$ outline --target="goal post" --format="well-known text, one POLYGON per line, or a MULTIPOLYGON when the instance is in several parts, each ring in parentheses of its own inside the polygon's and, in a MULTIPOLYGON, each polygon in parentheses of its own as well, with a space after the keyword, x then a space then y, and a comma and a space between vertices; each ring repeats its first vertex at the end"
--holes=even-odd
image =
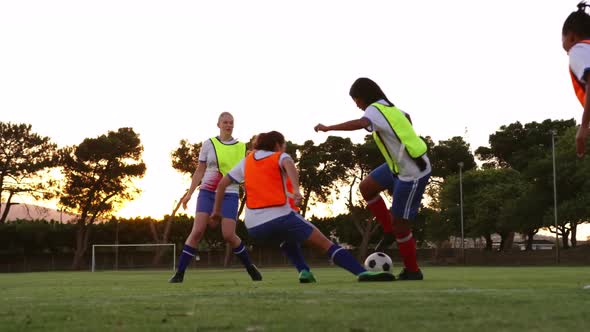
POLYGON ((172 271, 174 271, 176 266, 176 243, 166 243, 164 244, 93 244, 92 249, 91 272, 96 272, 96 266, 97 262, 96 258, 97 256, 96 249, 98 248, 105 247, 109 247, 114 248, 115 254, 114 252, 115 258, 115 269, 118 269, 118 262, 119 256, 118 249, 120 248, 139 247, 137 248, 146 247, 157 247, 155 248, 164 247, 172 247, 172 271))

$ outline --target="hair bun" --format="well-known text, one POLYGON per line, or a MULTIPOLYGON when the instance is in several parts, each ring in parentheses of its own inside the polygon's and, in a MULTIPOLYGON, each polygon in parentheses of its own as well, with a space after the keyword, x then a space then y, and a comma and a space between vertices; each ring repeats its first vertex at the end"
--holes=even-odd
POLYGON ((590 6, 589 5, 583 1, 581 1, 581 2, 577 4, 578 11, 582 11, 585 12, 586 7, 590 6))

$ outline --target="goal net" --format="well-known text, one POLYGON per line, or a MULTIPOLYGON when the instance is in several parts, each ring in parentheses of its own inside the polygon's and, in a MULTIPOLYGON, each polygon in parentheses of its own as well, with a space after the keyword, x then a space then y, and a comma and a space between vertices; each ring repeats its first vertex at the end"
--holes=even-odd
POLYGON ((91 272, 102 271, 142 269, 148 270, 151 269, 170 269, 175 270, 176 262, 176 244, 171 243, 165 244, 98 244, 92 245, 92 251, 91 272))

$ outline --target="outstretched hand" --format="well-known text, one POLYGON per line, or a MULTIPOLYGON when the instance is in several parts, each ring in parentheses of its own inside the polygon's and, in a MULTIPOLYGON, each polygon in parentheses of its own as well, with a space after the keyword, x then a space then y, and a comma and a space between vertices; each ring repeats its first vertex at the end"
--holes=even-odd
POLYGON ((294 204, 299 207, 302 201, 302 197, 303 198, 300 192, 295 192, 293 195, 294 204))
POLYGON ((317 133, 318 131, 327 132, 328 130, 328 126, 326 126, 322 124, 317 124, 314 128, 314 129, 317 133))
POLYGON ((213 212, 210 217, 211 226, 212 225, 217 225, 221 222, 222 218, 222 215, 218 212, 213 212))

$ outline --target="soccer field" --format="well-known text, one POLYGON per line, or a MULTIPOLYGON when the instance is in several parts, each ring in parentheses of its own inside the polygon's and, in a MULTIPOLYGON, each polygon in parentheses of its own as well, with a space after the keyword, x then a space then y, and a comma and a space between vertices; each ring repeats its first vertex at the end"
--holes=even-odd
POLYGON ((265 280, 252 283, 245 272, 236 269, 218 270, 188 270, 183 284, 167 284, 171 272, 60 272, 13 274, 0 274, 0 331, 154 331, 161 330, 194 331, 468 331, 590 331, 590 289, 583 288, 590 283, 590 267, 534 267, 518 268, 424 267, 425 280, 370 283, 358 283, 353 276, 340 269, 326 267, 313 270, 318 280, 317 284, 299 284, 295 269, 261 269, 265 280))

